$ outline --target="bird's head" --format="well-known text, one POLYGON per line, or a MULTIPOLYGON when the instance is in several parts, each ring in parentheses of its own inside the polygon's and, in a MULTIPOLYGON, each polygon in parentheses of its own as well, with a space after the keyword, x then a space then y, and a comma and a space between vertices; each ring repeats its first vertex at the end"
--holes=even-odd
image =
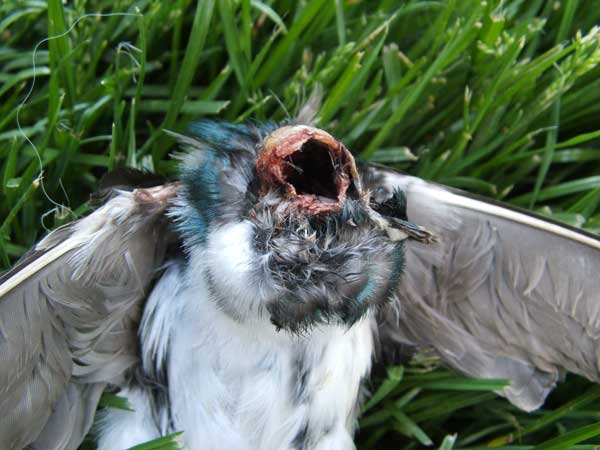
POLYGON ((237 321, 268 319, 275 327, 296 333, 303 332, 320 323, 341 323, 349 326, 365 315, 367 311, 388 299, 401 274, 403 265, 403 240, 407 237, 427 238, 427 233, 406 221, 404 195, 398 190, 390 198, 377 199, 376 193, 370 191, 368 177, 361 175, 351 154, 345 146, 323 130, 307 126, 239 125, 205 121, 190 126, 193 137, 178 137, 188 151, 182 156, 180 193, 172 214, 183 237, 189 260, 188 282, 193 283, 200 277, 221 309, 237 321))

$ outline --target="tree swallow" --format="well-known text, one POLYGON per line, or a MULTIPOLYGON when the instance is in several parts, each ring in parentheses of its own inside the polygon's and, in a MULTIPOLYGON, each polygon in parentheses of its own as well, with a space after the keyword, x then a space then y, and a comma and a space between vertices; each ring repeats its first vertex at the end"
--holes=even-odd
POLYGON ((348 148, 325 131, 305 125, 239 124, 205 121, 191 125, 189 136, 176 135, 182 147, 179 179, 132 186, 121 180, 105 185, 99 197, 100 206, 88 216, 53 231, 0 280, 0 447, 8 449, 75 450, 92 425, 100 395, 107 386, 128 398, 133 410, 103 409, 97 419, 98 450, 124 449, 180 430, 185 449, 294 450, 353 450, 353 436, 372 361, 378 352, 406 346, 433 349, 447 365, 472 377, 508 379, 512 384, 498 392, 523 410, 538 408, 565 370, 599 380, 600 298, 600 240, 595 236, 528 213, 373 165, 357 165, 348 148))

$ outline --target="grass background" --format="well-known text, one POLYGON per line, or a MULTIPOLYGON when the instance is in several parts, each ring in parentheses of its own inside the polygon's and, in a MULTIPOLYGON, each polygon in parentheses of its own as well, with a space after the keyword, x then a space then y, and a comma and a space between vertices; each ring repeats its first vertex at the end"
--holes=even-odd
MULTIPOLYGON (((0 266, 6 268, 28 249, 45 231, 88 212, 87 197, 105 172, 121 165, 168 173, 175 171, 169 156, 175 142, 161 130, 183 130, 192 118, 212 116, 237 122, 249 119, 282 121, 294 115, 314 91, 322 91, 322 105, 316 123, 336 135, 360 158, 387 164, 417 175, 525 207, 574 225, 600 233, 600 32, 593 26, 600 22, 600 4, 594 0, 450 0, 446 1, 274 0, 74 0, 5 0, 0 6, 0 266)), ((405 366, 390 368, 373 382, 374 397, 368 402, 357 439, 360 449, 445 448, 590 449, 600 442, 600 389, 576 377, 569 377, 540 411, 524 415, 491 392, 500 382, 468 380, 438 367, 435 358, 423 353, 405 366)), ((173 439, 145 445, 145 449, 174 448, 173 439)), ((122 406, 116 398, 104 397, 104 407, 122 406)))

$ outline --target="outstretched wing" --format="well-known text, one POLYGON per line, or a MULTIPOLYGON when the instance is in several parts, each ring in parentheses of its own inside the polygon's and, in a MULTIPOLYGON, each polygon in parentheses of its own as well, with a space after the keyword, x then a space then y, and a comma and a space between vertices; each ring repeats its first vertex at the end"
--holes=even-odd
POLYGON ((408 219, 436 234, 439 243, 428 245, 412 241, 406 241, 405 271, 393 302, 382 312, 379 326, 383 344, 407 344, 433 348, 447 365, 470 376, 482 378, 505 378, 512 383, 500 393, 520 408, 528 410, 538 409, 564 371, 575 372, 596 381, 600 379, 600 241, 596 236, 552 222, 525 212, 473 197, 467 194, 384 169, 372 168, 378 187, 373 193, 380 201, 391 195, 394 189, 403 189, 407 198, 408 219))
POLYGON ((107 382, 117 382, 137 360, 136 326, 143 300, 162 260, 166 242, 164 212, 167 202, 175 194, 175 186, 171 184, 128 192, 115 190, 112 198, 89 216, 50 233, 24 260, 0 279, 0 433, 0 448, 20 450, 29 444, 33 450, 76 449, 90 426, 101 393, 107 382))

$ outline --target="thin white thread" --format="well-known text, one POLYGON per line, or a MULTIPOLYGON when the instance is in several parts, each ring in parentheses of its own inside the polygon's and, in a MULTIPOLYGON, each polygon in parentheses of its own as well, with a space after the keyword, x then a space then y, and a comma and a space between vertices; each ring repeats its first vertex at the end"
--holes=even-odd
POLYGON ((43 213, 40 218, 40 223, 45 232, 49 232, 52 230, 45 225, 45 221, 46 217, 59 210, 59 208, 63 206, 62 205, 59 207, 55 207, 43 213))
POLYGON ((288 110, 282 101, 272 89, 269 90, 270 93, 275 99, 284 112, 286 116, 287 120, 291 121, 292 120, 292 116, 290 114, 288 110))
MULTIPOLYGON (((128 42, 124 41, 119 43, 117 47, 117 53, 122 53, 128 56, 136 69, 140 68, 141 64, 133 54, 133 52, 142 53, 142 50, 136 47, 132 44, 128 42)), ((132 78, 134 83, 137 83, 137 78, 134 70, 132 73, 132 78)))
POLYGON ((70 208, 70 200, 67 191, 64 186, 62 179, 59 179, 59 185, 65 197, 67 204, 70 208))
POLYGON ((45 189, 43 177, 43 162, 39 150, 22 129, 19 118, 21 110, 31 97, 35 86, 37 73, 36 60, 37 51, 41 45, 51 40, 60 38, 69 34, 81 20, 91 17, 100 18, 100 17, 125 16, 139 17, 140 13, 127 13, 118 12, 114 13, 93 13, 85 14, 79 17, 73 22, 69 28, 62 33, 42 39, 36 44, 32 53, 32 82, 25 96, 18 106, 16 112, 16 120, 17 128, 19 132, 32 148, 37 158, 39 167, 39 174, 36 180, 39 184, 43 194, 54 207, 42 215, 41 220, 42 227, 47 230, 43 221, 44 217, 51 213, 64 208, 70 211, 70 209, 52 199, 45 189))

